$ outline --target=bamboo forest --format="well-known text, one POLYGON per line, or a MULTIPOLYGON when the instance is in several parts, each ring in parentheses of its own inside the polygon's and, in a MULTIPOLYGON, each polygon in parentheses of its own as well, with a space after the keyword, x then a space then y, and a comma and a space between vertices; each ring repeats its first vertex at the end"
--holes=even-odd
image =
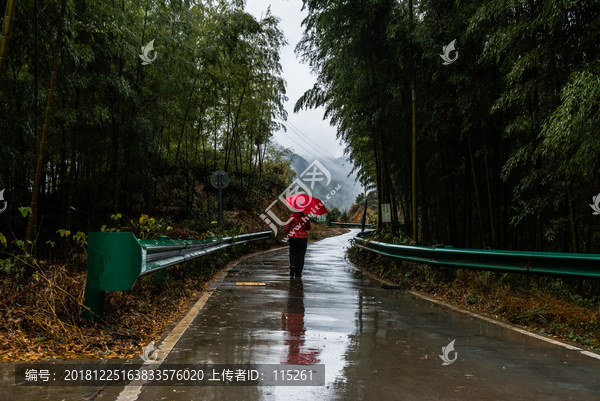
POLYGON ((399 400, 504 400, 599 399, 600 348, 600 0, 0 0, 0 400, 399 400))

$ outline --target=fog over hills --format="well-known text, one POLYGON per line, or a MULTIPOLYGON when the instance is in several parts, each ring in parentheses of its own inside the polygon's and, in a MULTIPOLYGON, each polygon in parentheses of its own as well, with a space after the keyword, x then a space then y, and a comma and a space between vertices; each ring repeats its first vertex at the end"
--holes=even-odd
POLYGON ((345 157, 326 159, 325 158, 308 160, 301 156, 295 153, 291 153, 292 167, 299 177, 316 160, 322 164, 331 174, 331 181, 327 186, 323 185, 315 185, 312 194, 320 199, 325 200, 327 196, 333 190, 339 186, 340 188, 330 198, 326 204, 326 208, 331 209, 336 207, 341 210, 347 209, 353 204, 358 194, 363 193, 363 188, 359 182, 355 182, 356 174, 349 174, 353 166, 345 157))

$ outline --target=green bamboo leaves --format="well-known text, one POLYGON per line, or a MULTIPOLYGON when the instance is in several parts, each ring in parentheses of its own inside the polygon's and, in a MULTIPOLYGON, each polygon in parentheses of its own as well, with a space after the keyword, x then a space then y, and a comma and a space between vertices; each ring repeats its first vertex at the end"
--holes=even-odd
POLYGON ((308 0, 303 3, 306 10, 305 33, 296 51, 318 76, 317 84, 297 101, 296 108, 324 106, 358 172, 361 183, 377 186, 381 204, 387 190, 396 201, 399 218, 409 224, 414 217, 419 223, 419 235, 427 242, 443 242, 454 246, 561 250, 594 249, 600 233, 590 221, 589 199, 600 191, 600 103, 600 55, 596 46, 600 41, 600 3, 591 1, 556 2, 552 1, 481 0, 470 2, 449 2, 437 0, 415 1, 412 19, 409 13, 410 2, 308 0), (418 209, 415 217, 411 211, 411 79, 416 79, 416 105, 418 209), (461 56, 450 65, 441 65, 440 50, 453 40, 461 56))

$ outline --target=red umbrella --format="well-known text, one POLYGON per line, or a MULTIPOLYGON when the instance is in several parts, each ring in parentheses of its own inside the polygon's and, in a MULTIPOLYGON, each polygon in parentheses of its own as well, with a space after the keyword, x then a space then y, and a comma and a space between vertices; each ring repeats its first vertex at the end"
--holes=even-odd
POLYGON ((328 213, 328 211, 324 205, 324 202, 317 198, 306 194, 300 193, 286 198, 286 201, 290 207, 300 212, 316 215, 322 215, 328 213))

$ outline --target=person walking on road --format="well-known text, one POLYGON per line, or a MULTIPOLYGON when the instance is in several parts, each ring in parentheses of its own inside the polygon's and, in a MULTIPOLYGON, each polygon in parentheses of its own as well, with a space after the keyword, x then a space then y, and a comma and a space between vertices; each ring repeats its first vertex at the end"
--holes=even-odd
POLYGON ((298 212, 291 215, 286 226, 286 235, 289 239, 290 249, 290 277, 301 277, 304 265, 304 261, 307 248, 308 238, 308 233, 311 229, 311 224, 308 216, 304 213, 298 212))

